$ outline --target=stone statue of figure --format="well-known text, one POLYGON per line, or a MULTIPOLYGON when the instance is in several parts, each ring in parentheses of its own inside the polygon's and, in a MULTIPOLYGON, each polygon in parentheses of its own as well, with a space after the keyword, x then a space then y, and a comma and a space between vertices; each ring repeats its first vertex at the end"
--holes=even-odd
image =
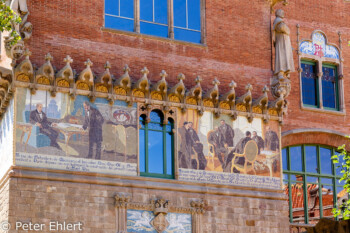
POLYGON ((294 65, 293 56, 291 44, 290 39, 290 30, 283 20, 284 16, 284 11, 281 9, 277 9, 275 15, 276 13, 276 18, 273 24, 273 40, 275 47, 275 66, 274 75, 277 75, 279 79, 283 79, 285 77, 290 78, 290 72, 295 72, 294 65))
POLYGON ((10 6, 10 7, 17 15, 21 17, 22 21, 20 24, 17 24, 17 23, 14 25, 15 29, 22 37, 22 39, 28 39, 31 37, 32 29, 32 24, 28 22, 27 21, 28 15, 29 15, 27 3, 27 0, 12 0, 10 6))

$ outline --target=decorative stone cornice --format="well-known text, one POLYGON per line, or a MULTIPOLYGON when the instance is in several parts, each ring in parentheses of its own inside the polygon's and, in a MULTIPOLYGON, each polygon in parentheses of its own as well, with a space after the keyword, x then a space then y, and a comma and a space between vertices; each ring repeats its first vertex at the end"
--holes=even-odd
POLYGON ((70 65, 73 61, 68 55, 64 60, 65 66, 56 73, 55 72, 51 63, 53 59, 49 53, 45 57, 45 63, 37 70, 34 69, 30 59, 30 52, 26 50, 24 59, 14 66, 12 75, 2 76, 0 80, 6 80, 6 85, 0 82, 2 89, 9 93, 9 86, 13 89, 14 86, 26 87, 31 89, 33 95, 37 89, 50 91, 53 96, 58 92, 68 93, 74 99, 77 94, 89 96, 92 102, 96 98, 106 98, 112 105, 116 99, 127 101, 130 105, 135 102, 143 103, 146 107, 150 105, 162 106, 167 113, 172 109, 177 108, 181 108, 184 113, 189 109, 196 109, 200 115, 205 111, 212 111, 217 118, 220 114, 225 114, 230 115, 234 120, 239 115, 246 116, 250 122, 254 117, 258 117, 262 118, 266 121, 270 119, 282 121, 283 114, 287 104, 283 97, 268 103, 267 88, 264 88, 262 96, 255 100, 252 97, 252 91, 253 87, 250 83, 246 87, 246 93, 241 96, 237 96, 235 89, 237 85, 233 80, 230 84, 230 90, 226 93, 220 95, 219 86, 220 83, 216 77, 213 82, 213 87, 204 94, 201 84, 202 79, 197 76, 195 85, 187 90, 184 84, 185 75, 180 73, 177 77, 178 83, 170 88, 166 80, 167 75, 164 70, 160 74, 161 79, 152 85, 148 78, 149 71, 146 67, 141 70, 141 78, 136 80, 129 75, 130 69, 127 65, 123 68, 124 73, 116 80, 110 71, 111 65, 107 61, 104 67, 105 71, 100 74, 96 79, 92 69, 92 62, 88 59, 85 63, 85 69, 77 76, 70 65))

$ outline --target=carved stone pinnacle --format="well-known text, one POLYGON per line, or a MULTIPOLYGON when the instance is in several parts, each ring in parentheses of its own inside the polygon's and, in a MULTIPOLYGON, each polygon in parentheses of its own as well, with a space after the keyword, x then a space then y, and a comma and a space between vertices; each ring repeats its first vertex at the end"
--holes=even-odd
POLYGON ((105 69, 108 70, 111 68, 111 65, 109 61, 107 61, 104 66, 105 69))
POLYGON ((85 61, 84 64, 85 66, 90 67, 93 65, 93 64, 90 59, 87 59, 86 63, 85 61))
POLYGON ((64 57, 64 62, 68 64, 67 65, 73 62, 73 60, 68 54, 65 59, 64 57))

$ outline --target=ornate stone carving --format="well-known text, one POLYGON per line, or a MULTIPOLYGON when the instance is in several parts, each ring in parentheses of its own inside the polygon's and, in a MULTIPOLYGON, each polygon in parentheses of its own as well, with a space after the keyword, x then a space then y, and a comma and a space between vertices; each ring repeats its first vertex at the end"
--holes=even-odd
POLYGON ((73 58, 72 60, 71 57, 67 55, 65 59, 64 57, 64 61, 66 64, 56 75, 56 85, 59 87, 64 87, 69 88, 70 86, 74 81, 74 74, 70 64, 73 62, 73 58))
POLYGON ((34 73, 32 64, 29 58, 31 54, 32 53, 28 50, 26 50, 24 54, 25 55, 25 59, 18 65, 16 67, 14 71, 15 76, 15 80, 21 81, 24 82, 33 82, 33 77, 34 73))
POLYGON ((169 94, 169 100, 172 102, 183 102, 184 100, 185 91, 186 89, 184 84, 183 81, 185 79, 185 75, 181 73, 177 76, 177 78, 179 81, 175 86, 170 89, 169 94))
POLYGON ((96 82, 97 82, 96 87, 96 91, 101 92, 107 93, 111 91, 110 90, 112 86, 112 75, 110 74, 110 70, 111 66, 109 62, 107 61, 105 65, 104 64, 105 72, 100 75, 97 79, 96 82))
POLYGON ((204 96, 205 101, 204 102, 204 106, 206 106, 206 101, 208 104, 208 100, 212 102, 213 103, 209 105, 213 105, 211 106, 216 107, 219 99, 219 91, 218 86, 220 83, 216 77, 215 78, 212 83, 215 86, 209 90, 204 96))
POLYGON ((284 99, 289 95, 291 87, 290 80, 290 73, 295 71, 294 65, 292 48, 289 35, 290 34, 290 30, 283 20, 284 16, 284 11, 279 8, 276 12, 276 18, 273 24, 273 40, 275 47, 275 61, 274 74, 273 79, 271 83, 271 87, 272 93, 275 98, 280 98, 282 94, 284 99))
POLYGON ((167 89, 168 85, 166 81, 167 74, 163 69, 161 73, 160 74, 161 78, 152 88, 151 93, 151 98, 157 100, 161 100, 166 99, 167 89))
POLYGON ((127 95, 131 88, 131 80, 129 75, 130 69, 128 66, 129 65, 125 65, 123 69, 124 70, 124 74, 119 78, 115 81, 114 86, 114 90, 115 94, 122 95, 127 95))
POLYGON ((54 70, 52 66, 51 61, 53 58, 49 52, 45 57, 46 63, 43 64, 36 73, 36 83, 45 85, 49 85, 54 83, 54 70))
MULTIPOLYGON (((229 85, 230 89, 231 88, 227 93, 222 96, 221 101, 223 101, 222 105, 223 103, 227 103, 222 106, 226 106, 228 103, 228 108, 226 107, 222 107, 220 108, 229 109, 234 109, 235 105, 235 101, 236 97, 235 89, 237 86, 237 85, 234 81, 230 81, 232 82, 229 85)), ((221 104, 220 105, 221 107, 221 104)))
POLYGON ((141 70, 142 76, 133 86, 133 87, 135 90, 133 93, 134 96, 137 97, 144 98, 142 97, 147 97, 147 96, 149 92, 149 85, 150 87, 149 81, 147 75, 149 74, 149 70, 145 67, 141 70))
POLYGON ((186 103, 189 104, 195 105, 200 104, 200 103, 202 99, 202 95, 203 91, 201 85, 201 83, 203 79, 199 76, 197 76, 195 80, 196 84, 196 85, 187 92, 186 95, 187 98, 186 103))
POLYGON ((263 95, 258 98, 258 99, 253 102, 253 111, 254 113, 254 108, 257 113, 267 114, 268 100, 268 94, 269 88, 265 85, 262 91, 263 93, 263 95))
POLYGON ((89 58, 85 63, 84 63, 86 67, 79 75, 76 83, 76 87, 77 89, 86 90, 90 90, 90 88, 92 88, 94 84, 94 75, 91 69, 91 67, 93 64, 90 60, 89 58))

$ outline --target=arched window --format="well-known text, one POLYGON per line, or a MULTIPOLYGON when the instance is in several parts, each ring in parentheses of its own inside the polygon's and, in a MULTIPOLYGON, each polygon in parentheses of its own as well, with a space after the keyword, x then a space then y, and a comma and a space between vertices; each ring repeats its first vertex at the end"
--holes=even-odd
POLYGON ((285 187, 285 191, 289 198, 289 214, 291 223, 302 223, 311 224, 315 223, 321 218, 333 218, 332 210, 337 203, 341 203, 344 199, 348 199, 347 193, 343 189, 343 182, 338 181, 342 175, 339 170, 331 161, 331 156, 337 153, 334 148, 318 145, 300 145, 287 147, 282 150, 283 162, 283 178, 285 187))
POLYGON ((342 103, 344 103, 343 94, 342 74, 343 72, 341 68, 341 53, 337 47, 328 43, 327 39, 324 33, 320 31, 315 31, 312 35, 311 40, 305 40, 301 42, 299 46, 300 67, 301 74, 300 72, 302 108, 312 110, 318 109, 336 111, 343 111, 342 103))
POLYGON ((173 131, 174 125, 172 119, 169 120, 168 124, 163 124, 163 120, 164 116, 162 112, 157 110, 155 110, 150 113, 150 122, 147 124, 144 114, 140 118, 139 143, 139 155, 140 173, 142 176, 146 176, 166 178, 174 178, 174 136, 173 131))

